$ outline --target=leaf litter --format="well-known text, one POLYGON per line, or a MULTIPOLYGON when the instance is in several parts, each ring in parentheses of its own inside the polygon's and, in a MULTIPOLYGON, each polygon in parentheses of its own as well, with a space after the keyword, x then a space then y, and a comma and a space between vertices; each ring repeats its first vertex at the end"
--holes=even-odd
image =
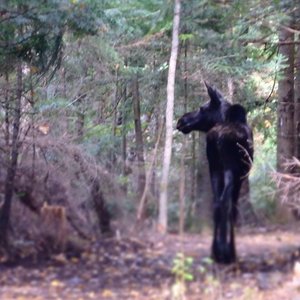
POLYGON ((193 235, 187 234, 181 237, 174 234, 163 237, 155 235, 140 240, 131 238, 107 238, 96 242, 79 257, 67 257, 63 254, 55 255, 51 259, 43 261, 25 260, 9 264, 4 262, 0 266, 0 299, 35 300, 61 299, 65 300, 94 299, 141 299, 171 300, 176 299, 174 293, 178 288, 175 274, 171 272, 178 253, 184 253, 184 257, 191 261, 190 268, 185 271, 182 282, 184 293, 179 300, 220 299, 263 299, 298 300, 300 295, 300 230, 294 229, 274 229, 261 232, 256 229, 247 230, 241 229, 237 237, 239 260, 236 264, 228 266, 220 266, 210 262, 209 255, 211 239, 210 235, 193 235), (184 281, 184 277, 193 279, 184 281))

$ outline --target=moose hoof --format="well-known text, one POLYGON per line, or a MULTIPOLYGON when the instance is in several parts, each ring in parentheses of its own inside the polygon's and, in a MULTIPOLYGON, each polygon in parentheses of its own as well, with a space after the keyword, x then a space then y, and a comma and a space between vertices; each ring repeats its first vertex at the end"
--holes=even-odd
POLYGON ((225 245, 215 244, 213 245, 212 254, 212 258, 216 263, 225 264, 230 264, 235 262, 236 260, 236 255, 235 250, 229 245, 225 245))

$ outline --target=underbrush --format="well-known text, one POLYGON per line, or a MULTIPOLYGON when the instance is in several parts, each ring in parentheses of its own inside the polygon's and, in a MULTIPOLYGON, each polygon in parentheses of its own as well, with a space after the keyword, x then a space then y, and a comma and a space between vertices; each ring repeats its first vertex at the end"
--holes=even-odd
MULTIPOLYGON (((105 168, 92 157, 84 152, 81 146, 67 141, 61 138, 52 138, 48 136, 36 137, 34 141, 29 138, 24 140, 20 154, 20 158, 14 185, 14 194, 10 218, 11 222, 11 228, 9 233, 10 247, 7 255, 14 259, 29 257, 49 256, 63 252, 77 252, 82 250, 92 241, 111 231, 111 216, 110 207, 121 198, 121 191, 117 184, 105 168)), ((0 174, 0 185, 5 186, 5 159, 1 156, 2 170, 0 174)))

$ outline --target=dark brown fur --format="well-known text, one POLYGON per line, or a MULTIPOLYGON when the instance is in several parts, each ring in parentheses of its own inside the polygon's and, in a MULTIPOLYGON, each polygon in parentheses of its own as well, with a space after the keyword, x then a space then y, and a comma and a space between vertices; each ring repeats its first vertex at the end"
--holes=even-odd
POLYGON ((252 132, 247 122, 245 109, 240 104, 232 105, 229 104, 216 89, 206 85, 211 100, 200 108, 198 111, 188 113, 179 119, 177 125, 177 129, 186 134, 194 130, 207 132, 207 156, 209 164, 211 182, 214 198, 214 234, 212 248, 212 255, 215 261, 222 263, 233 263, 236 259, 236 255, 234 235, 234 227, 237 217, 239 192, 243 181, 248 175, 252 165, 253 155, 253 141, 252 132))

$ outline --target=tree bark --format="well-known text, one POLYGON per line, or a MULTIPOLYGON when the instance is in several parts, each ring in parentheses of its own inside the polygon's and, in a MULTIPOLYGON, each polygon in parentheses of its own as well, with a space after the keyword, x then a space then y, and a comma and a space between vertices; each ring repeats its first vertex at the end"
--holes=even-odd
MULTIPOLYGON (((180 163, 180 167, 179 190, 179 235, 183 235, 184 231, 185 219, 185 215, 186 200, 185 196, 186 192, 186 172, 185 168, 186 148, 186 140, 187 139, 183 138, 181 156, 180 163)), ((188 49, 188 42, 186 41, 184 45, 184 75, 183 73, 184 81, 184 113, 188 112, 187 111, 188 97, 188 83, 187 79, 188 67, 187 61, 188 49)))
MULTIPOLYGON (((295 141, 294 156, 299 159, 300 159, 300 44, 298 44, 296 48, 295 55, 295 73, 294 92, 295 110, 294 119, 294 129, 295 141)), ((296 18, 297 29, 300 30, 300 8, 297 8, 297 11, 295 12, 296 18)), ((297 37, 298 42, 300 42, 300 34, 298 34, 297 37)))
POLYGON ((10 133, 10 122, 9 117, 10 111, 9 113, 10 107, 10 103, 9 88, 10 90, 9 81, 9 75, 7 71, 5 74, 5 83, 6 81, 5 88, 5 93, 4 98, 5 102, 4 106, 5 110, 5 144, 7 148, 9 147, 10 133))
POLYGON ((13 112, 13 126, 12 133, 11 148, 6 177, 5 182, 5 186, 4 203, 1 209, 0 214, 0 243, 4 248, 8 248, 8 232, 10 220, 11 206, 13 194, 14 186, 14 182, 17 168, 19 152, 19 134, 20 130, 21 110, 21 105, 23 85, 22 80, 22 65, 21 60, 17 65, 16 77, 17 83, 16 88, 16 93, 15 104, 13 112))
POLYGON ((136 75, 133 81, 132 89, 133 105, 134 116, 135 132, 136 151, 138 168, 138 180, 137 195, 138 200, 140 200, 143 194, 143 193, 145 186, 146 177, 145 172, 144 149, 142 129, 141 123, 140 100, 139 89, 138 76, 136 75))
POLYGON ((163 127, 164 124, 161 124, 159 130, 156 142, 153 151, 150 162, 149 168, 146 175, 144 189, 140 202, 137 213, 137 218, 136 216, 137 222, 141 220, 144 214, 145 209, 145 205, 150 186, 152 182, 152 178, 154 174, 153 170, 155 165, 156 158, 160 140, 161 138, 163 127))
POLYGON ((83 105, 84 105, 84 98, 87 97, 83 94, 84 95, 79 95, 76 104, 76 119, 75 123, 76 131, 76 137, 78 142, 81 142, 83 139, 84 135, 85 117, 85 109, 83 105))
MULTIPOLYGON (((152 177, 151 184, 151 194, 155 197, 153 198, 158 199, 159 195, 158 179, 157 172, 157 157, 155 157, 155 161, 154 161, 152 177)), ((155 123, 155 131, 156 141, 160 135, 160 130, 162 122, 164 122, 165 121, 160 118, 160 110, 158 109, 156 109, 154 113, 155 123)), ((160 139, 158 145, 160 149, 162 139, 160 139)), ((157 97, 159 96, 157 93, 157 97)))
MULTIPOLYGON (((128 167, 126 162, 127 156, 127 142, 126 123, 126 107, 127 91, 127 87, 125 82, 124 84, 122 98, 122 114, 121 118, 122 126, 122 162, 123 166, 122 170, 123 176, 129 175, 128 174, 128 167)), ((125 193, 127 194, 127 182, 125 181, 122 185, 122 187, 125 193)))
POLYGON ((194 132, 192 132, 192 151, 191 155, 192 159, 191 163, 190 182, 191 182, 190 195, 191 201, 194 202, 196 198, 196 169, 197 171, 196 162, 196 133, 194 132))
POLYGON ((85 115, 82 111, 78 111, 77 114, 76 125, 77 137, 77 141, 82 141, 84 134, 85 115))
MULTIPOLYGON (((281 71, 281 78, 278 83, 278 97, 277 120, 277 172, 293 172, 293 170, 288 170, 285 166, 286 160, 292 158, 294 154, 294 143, 295 139, 294 134, 294 113, 295 109, 294 100, 294 44, 291 43, 281 44, 278 52, 287 59, 284 63, 287 65, 281 71)), ((287 222, 291 217, 291 212, 289 208, 281 204, 282 195, 280 191, 277 192, 277 218, 287 222)), ((282 26, 279 33, 279 43, 294 42, 294 33, 287 30, 286 27, 282 26)), ((291 24, 287 24, 291 27, 291 24)))
POLYGON ((115 91, 115 95, 113 103, 113 110, 114 108, 113 115, 113 135, 115 138, 116 134, 116 131, 118 123, 118 108, 117 110, 118 103, 119 99, 118 101, 120 91, 119 82, 119 71, 117 67, 116 69, 116 82, 115 91))
POLYGON ((186 143, 186 139, 183 139, 182 152, 181 151, 180 165, 180 169, 179 188, 179 234, 183 236, 184 231, 185 217, 185 183, 186 179, 185 164, 185 159, 186 143))
MULTIPOLYGON (((282 70, 281 78, 278 83, 278 108, 277 115, 278 119, 277 132, 277 170, 281 172, 285 171, 284 162, 285 164, 286 159, 290 159, 294 154, 294 45, 290 44, 288 45, 281 45, 279 49, 279 53, 284 56, 288 60, 284 63, 288 65, 284 68, 282 70)), ((279 35, 279 42, 288 42, 294 40, 294 33, 290 32, 284 28, 281 28, 279 35)))
POLYGON ((170 56, 168 76, 167 91, 166 123, 166 131, 163 162, 163 166, 160 190, 159 209, 158 226, 160 233, 167 233, 168 213, 167 209, 168 191, 168 181, 172 150, 173 119, 174 103, 174 92, 175 78, 177 59, 178 54, 179 36, 180 10, 180 0, 175 0, 174 9, 172 40, 171 54, 170 56))

